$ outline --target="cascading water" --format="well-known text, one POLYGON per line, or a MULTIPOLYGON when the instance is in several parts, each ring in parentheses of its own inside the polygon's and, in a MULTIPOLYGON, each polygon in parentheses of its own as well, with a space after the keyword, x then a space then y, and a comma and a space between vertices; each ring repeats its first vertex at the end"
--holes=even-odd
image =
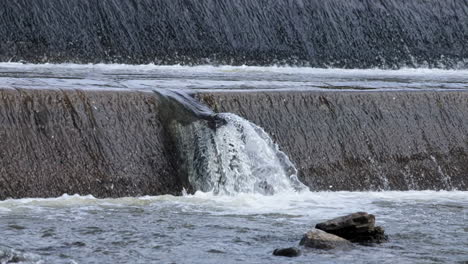
POLYGON ((297 178, 297 170, 286 155, 277 146, 263 129, 248 121, 236 115, 228 113, 220 113, 217 117, 226 120, 226 124, 214 129, 207 125, 206 121, 198 121, 186 126, 176 125, 177 136, 180 140, 180 148, 185 150, 184 153, 189 181, 196 190, 209 191, 219 194, 254 193, 271 194, 286 191, 301 190, 307 188, 297 178))
POLYGON ((308 189, 297 179, 297 171, 285 153, 279 150, 279 148, 262 128, 234 114, 228 113, 217 114, 191 97, 180 92, 170 91, 156 91, 161 97, 166 99, 167 105, 169 121, 170 132, 174 137, 180 158, 183 164, 183 173, 187 175, 189 182, 195 191, 212 192, 216 194, 257 193, 269 195, 280 192, 297 191, 308 189))
POLYGON ((278 147, 263 129, 248 121, 234 114, 228 113, 221 113, 216 116, 226 121, 225 125, 213 128, 207 125, 206 121, 198 121, 186 126, 177 124, 176 129, 180 149, 186 150, 183 153, 189 180, 195 190, 212 191, 217 194, 253 193, 270 194, 281 192, 304 190, 308 188, 297 179, 297 170, 284 152, 280 151, 278 147))

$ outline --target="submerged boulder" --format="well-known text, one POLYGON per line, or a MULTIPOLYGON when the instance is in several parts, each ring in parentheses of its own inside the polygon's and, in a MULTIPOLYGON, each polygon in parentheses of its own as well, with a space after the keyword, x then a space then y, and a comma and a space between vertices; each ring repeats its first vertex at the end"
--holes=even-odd
POLYGON ((352 243, 349 241, 341 237, 325 232, 321 230, 311 230, 304 235, 300 242, 300 245, 310 248, 321 249, 347 248, 352 247, 352 243))
POLYGON ((276 249, 273 251, 273 255, 278 256, 292 257, 296 257, 300 255, 301 253, 301 252, 298 248, 294 247, 291 247, 287 248, 276 249))
POLYGON ((328 233, 333 234, 340 237, 348 240, 352 242, 361 243, 381 243, 386 241, 387 237, 384 232, 383 228, 379 226, 375 226, 375 216, 371 214, 364 212, 359 212, 336 218, 317 224, 315 227, 328 233))

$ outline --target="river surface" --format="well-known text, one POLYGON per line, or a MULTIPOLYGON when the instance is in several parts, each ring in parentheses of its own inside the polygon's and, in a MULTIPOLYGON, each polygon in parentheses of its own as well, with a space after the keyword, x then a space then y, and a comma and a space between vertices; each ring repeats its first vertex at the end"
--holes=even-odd
POLYGON ((222 90, 269 90, 273 89, 288 90, 320 90, 324 89, 347 90, 422 90, 426 89, 455 90, 468 88, 468 70, 413 69, 387 70, 372 69, 364 70, 326 69, 291 67, 221 66, 177 66, 98 64, 91 65, 65 64, 35 64, 0 63, 0 88, 59 89, 165 89, 222 90))
POLYGON ((410 191, 406 192, 320 192, 288 193, 269 196, 240 194, 236 196, 217 196, 207 193, 199 193, 182 197, 166 196, 112 199, 97 199, 87 196, 64 196, 57 198, 8 200, 0 202, 0 227, 2 238, 0 245, 4 253, 0 255, 0 263, 15 254, 31 263, 312 263, 467 263, 468 259, 468 192, 458 192, 410 191), (301 236, 318 222, 357 211, 365 211, 377 215, 377 224, 384 226, 391 242, 372 247, 358 246, 350 250, 306 251, 298 258, 292 259, 272 256, 272 251, 279 247, 297 246, 301 236))

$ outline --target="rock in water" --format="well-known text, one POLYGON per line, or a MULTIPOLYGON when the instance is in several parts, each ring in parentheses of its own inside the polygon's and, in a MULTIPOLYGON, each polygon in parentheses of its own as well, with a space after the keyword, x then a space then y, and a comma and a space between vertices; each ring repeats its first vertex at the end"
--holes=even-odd
POLYGON ((310 248, 322 249, 326 249, 345 248, 352 247, 352 243, 345 239, 335 235, 319 230, 313 230, 306 233, 300 241, 300 245, 310 248))
POLYGON ((316 228, 324 231, 338 236, 348 240, 352 242, 363 243, 381 243, 387 240, 387 237, 384 233, 384 229, 379 226, 375 227, 375 216, 364 212, 359 212, 348 215, 329 220, 325 222, 317 224, 316 228))
POLYGON ((348 239, 352 238, 356 235, 367 231, 374 228, 375 224, 375 216, 364 212, 359 212, 348 215, 336 218, 317 224, 316 228, 336 235, 348 239))
POLYGON ((273 255, 278 256, 292 257, 296 257, 300 255, 301 253, 301 252, 298 248, 294 247, 288 247, 290 248, 275 249, 273 253, 273 255))
POLYGON ((382 243, 388 241, 388 237, 385 233, 385 232, 384 228, 380 226, 376 226, 373 230, 371 230, 367 233, 366 234, 362 234, 361 237, 359 237, 357 242, 359 242, 363 244, 382 243))

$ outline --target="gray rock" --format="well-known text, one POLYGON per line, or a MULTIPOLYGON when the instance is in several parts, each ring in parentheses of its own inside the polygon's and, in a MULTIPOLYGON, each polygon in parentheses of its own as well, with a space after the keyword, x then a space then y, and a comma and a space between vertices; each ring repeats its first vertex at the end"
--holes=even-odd
POLYGON ((324 231, 328 233, 333 234, 348 240, 352 242, 363 243, 380 243, 387 241, 387 237, 384 232, 384 228, 375 225, 375 216, 364 212, 359 212, 348 215, 329 220, 325 222, 317 224, 316 228, 324 231))
POLYGON ((301 253, 301 252, 298 248, 294 247, 288 247, 290 248, 286 248, 276 249, 274 250, 273 255, 278 256, 292 257, 296 257, 300 255, 301 253))
POLYGON ((345 248, 352 247, 352 243, 345 239, 329 233, 319 230, 311 230, 304 235, 300 242, 300 245, 310 248, 322 249, 326 249, 345 248))

